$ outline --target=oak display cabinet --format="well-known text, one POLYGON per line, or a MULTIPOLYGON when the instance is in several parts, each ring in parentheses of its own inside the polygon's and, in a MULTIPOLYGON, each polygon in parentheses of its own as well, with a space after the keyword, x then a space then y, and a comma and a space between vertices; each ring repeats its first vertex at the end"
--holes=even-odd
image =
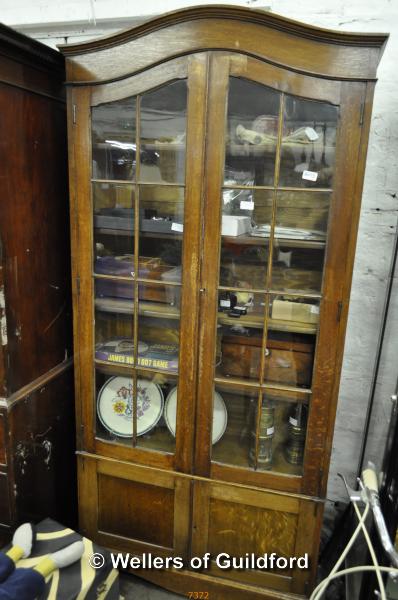
POLYGON ((376 68, 388 36, 381 34, 350 34, 318 29, 270 14, 236 7, 210 6, 179 11, 101 40, 62 47, 67 67, 77 409, 80 518, 84 533, 112 549, 188 559, 210 551, 212 567, 199 573, 191 569, 141 570, 142 576, 177 592, 208 591, 211 598, 293 598, 308 595, 314 580, 335 415, 376 68), (310 555, 311 568, 222 570, 213 561, 221 551, 236 556, 270 553, 283 557, 310 555))

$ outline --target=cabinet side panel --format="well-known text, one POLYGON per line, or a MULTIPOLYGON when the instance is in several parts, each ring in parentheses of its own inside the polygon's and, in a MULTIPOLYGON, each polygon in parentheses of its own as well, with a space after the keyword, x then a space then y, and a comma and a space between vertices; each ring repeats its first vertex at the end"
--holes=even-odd
POLYGON ((3 465, 7 464, 6 440, 5 422, 5 418, 3 414, 0 411, 0 464, 4 464, 3 465))
POLYGON ((2 243, 8 339, 8 394, 12 393, 60 363, 71 352, 70 313, 69 233, 65 226, 68 208, 67 195, 67 164, 65 107, 64 103, 0 83, 0 108, 2 116, 2 143, 0 147, 1 164, 5 177, 0 178, 0 235, 2 243))
POLYGON ((39 520, 46 517, 51 517, 71 527, 76 526, 76 473, 74 452, 73 383, 73 369, 68 369, 44 384, 40 388, 16 401, 11 407, 8 420, 11 436, 11 451, 15 490, 15 502, 18 520, 39 520))
POLYGON ((9 493, 8 478, 6 473, 0 472, 0 525, 10 525, 11 521, 10 507, 9 498, 9 493))

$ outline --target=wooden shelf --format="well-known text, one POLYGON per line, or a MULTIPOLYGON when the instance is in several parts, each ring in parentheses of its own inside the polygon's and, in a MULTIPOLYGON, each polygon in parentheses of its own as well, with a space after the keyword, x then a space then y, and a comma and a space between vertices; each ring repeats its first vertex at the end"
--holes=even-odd
MULTIPOLYGON (((175 452, 175 439, 165 426, 156 426, 153 430, 141 436, 137 436, 137 442, 135 447, 139 449, 143 449, 172 454, 175 452)), ((132 437, 127 438, 119 437, 110 433, 100 424, 97 427, 97 438, 106 442, 110 442, 116 445, 121 445, 133 448, 133 441, 132 437)))
POLYGON ((214 381, 217 389, 223 390, 228 393, 238 393, 243 391, 250 392, 257 392, 261 389, 264 393, 269 395, 274 400, 280 401, 308 403, 309 398, 312 393, 311 388, 302 388, 289 385, 279 384, 275 382, 264 382, 261 386, 258 380, 252 379, 244 379, 237 377, 228 377, 216 371, 216 375, 214 381))
MULTIPOLYGON (((276 237, 274 239, 274 244, 283 247, 319 249, 323 249, 326 245, 325 241, 317 240, 311 240, 291 239, 276 237)), ((221 236, 222 241, 228 244, 257 246, 262 245, 269 245, 269 237, 253 236, 244 234, 239 236, 221 236)), ((140 231, 139 234, 141 238, 167 239, 182 240, 184 235, 180 233, 150 232, 144 232, 140 231)), ((110 235, 134 237, 135 233, 133 229, 129 230, 119 229, 95 228, 95 232, 100 235, 110 235)))
POLYGON ((94 363, 97 370, 105 374, 114 375, 119 374, 127 376, 129 375, 133 376, 133 372, 137 372, 138 376, 142 374, 147 374, 157 376, 169 376, 175 378, 178 376, 178 371, 170 370, 149 368, 138 365, 136 366, 120 363, 116 363, 95 359, 94 363))
MULTIPOLYGON (((178 320, 180 317, 180 311, 174 306, 167 304, 138 301, 138 314, 143 316, 160 318, 178 320)), ((133 315, 134 305, 134 301, 129 299, 103 298, 95 298, 95 308, 100 311, 104 312, 133 315)))
MULTIPOLYGON (((231 142, 226 144, 226 154, 235 157, 260 157, 266 154, 276 155, 277 144, 277 140, 275 137, 275 141, 270 141, 265 143, 257 144, 231 142)), ((322 142, 304 142, 285 140, 282 139, 282 149, 292 149, 307 150, 310 152, 317 150, 321 153, 325 153, 325 157, 334 156, 335 150, 335 146, 324 146, 322 142)))
MULTIPOLYGON (((287 320, 271 319, 268 319, 268 329, 273 330, 295 333, 317 334, 317 325, 308 323, 287 320)), ((263 313, 259 314, 252 313, 238 317, 240 318, 229 317, 227 313, 219 312, 218 315, 218 320, 219 324, 232 326, 236 325, 240 325, 244 327, 255 328, 263 328, 265 322, 263 313)))
MULTIPOLYGON (((179 240, 183 240, 183 234, 176 232, 169 233, 161 232, 144 232, 140 230, 139 235, 142 238, 168 239, 179 240)), ((134 237, 135 233, 134 229, 118 229, 106 228, 100 227, 102 228, 93 228, 97 235, 104 235, 123 236, 134 237)))
MULTIPOLYGON (((317 240, 312 240, 290 239, 278 237, 274 237, 273 244, 283 247, 323 249, 326 245, 325 241, 317 240)), ((247 235, 245 234, 238 236, 222 236, 222 241, 225 243, 240 245, 251 245, 255 246, 262 245, 269 245, 269 237, 247 235)))
MULTIPOLYGON (((138 314, 142 316, 178 320, 180 317, 180 313, 179 309, 172 305, 159 303, 138 301, 138 314)), ((133 300, 128 299, 106 298, 95 298, 95 308, 102 312, 133 315, 134 305, 133 300)), ((268 319, 268 328, 272 330, 296 333, 304 333, 314 335, 317 333, 317 325, 293 321, 289 321, 273 319, 268 319)), ((243 315, 238 318, 230 317, 225 313, 219 311, 218 316, 218 324, 231 326, 240 325, 244 327, 255 328, 262 328, 264 324, 264 318, 262 314, 251 314, 243 315)))
POLYGON ((141 140, 141 149, 150 150, 155 150, 159 151, 163 150, 172 151, 184 151, 186 146, 185 143, 179 142, 162 142, 158 141, 146 143, 144 140, 141 140))

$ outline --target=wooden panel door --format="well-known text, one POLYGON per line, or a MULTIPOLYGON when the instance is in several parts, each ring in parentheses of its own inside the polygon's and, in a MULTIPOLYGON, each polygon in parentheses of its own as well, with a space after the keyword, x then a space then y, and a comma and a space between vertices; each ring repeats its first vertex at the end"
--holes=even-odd
POLYGON ((78 420, 81 425, 80 445, 83 450, 152 466, 190 472, 192 465, 195 387, 196 380, 200 245, 205 101, 207 64, 206 54, 176 59, 115 83, 72 91, 70 100, 75 112, 70 121, 71 148, 74 178, 72 182, 72 221, 74 261, 75 336, 78 356, 77 383, 79 403, 78 420))
POLYGON ((157 556, 176 556, 186 558, 188 551, 190 512, 190 480, 165 472, 115 461, 80 455, 78 457, 80 522, 82 530, 87 536, 108 548, 137 555, 150 552, 157 556))
POLYGON ((286 592, 307 593, 316 571, 317 556, 313 546, 314 533, 319 527, 322 515, 322 504, 292 496, 273 493, 218 483, 197 481, 194 485, 192 552, 193 556, 202 556, 209 551, 211 562, 208 574, 245 584, 286 592), (296 560, 289 562, 292 557, 300 558, 299 567, 296 560), (260 557, 263 562, 252 563, 260 557), (277 557, 282 559, 278 564, 277 557))
POLYGON ((322 474, 329 457, 337 391, 336 380, 341 360, 341 348, 337 334, 344 290, 343 264, 352 267, 350 232, 356 218, 356 207, 354 202, 355 170, 349 171, 357 160, 361 130, 359 115, 365 87, 358 84, 343 84, 294 73, 246 56, 213 52, 210 60, 206 158, 202 289, 199 338, 200 352, 197 402, 196 473, 203 476, 313 495, 322 495, 326 489, 322 474))

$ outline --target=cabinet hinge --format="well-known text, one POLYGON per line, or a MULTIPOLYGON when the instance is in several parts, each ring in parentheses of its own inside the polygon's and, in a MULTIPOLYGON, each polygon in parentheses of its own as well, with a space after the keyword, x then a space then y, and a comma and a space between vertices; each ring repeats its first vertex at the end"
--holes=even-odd
MULTIPOLYGON (((324 472, 323 468, 320 468, 319 470, 319 474, 318 493, 319 498, 321 495, 321 491, 322 483, 324 472)), ((315 502, 314 507, 314 516, 316 515, 318 508, 317 504, 315 502)))
POLYGON ((360 114, 359 125, 362 126, 364 121, 365 104, 365 100, 363 100, 361 104, 360 110, 360 114))
POLYGON ((343 303, 344 302, 340 301, 338 302, 337 311, 337 322, 340 322, 342 313, 343 303))
POLYGON ((75 104, 74 103, 72 108, 73 118, 73 124, 76 124, 76 118, 77 108, 75 104))

